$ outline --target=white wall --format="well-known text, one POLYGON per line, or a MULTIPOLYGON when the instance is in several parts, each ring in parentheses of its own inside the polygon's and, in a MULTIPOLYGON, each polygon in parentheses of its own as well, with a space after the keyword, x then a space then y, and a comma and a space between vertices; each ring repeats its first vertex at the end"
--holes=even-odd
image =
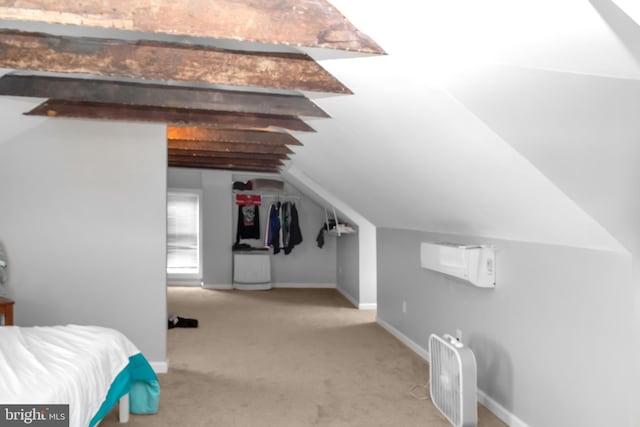
MULTIPOLYGON (((312 179, 304 172, 295 166, 289 166, 283 173, 285 179, 304 192, 330 211, 336 210, 339 220, 346 220, 357 229, 357 252, 354 246, 348 249, 344 246, 341 255, 357 262, 349 267, 358 269, 357 276, 358 284, 356 293, 355 289, 345 292, 345 296, 350 299, 353 304, 360 308, 375 308, 377 303, 376 234, 376 226, 346 203, 325 189, 312 179)), ((347 282, 343 280, 340 290, 347 290, 347 282)), ((356 276, 352 275, 349 279, 354 280, 356 276)), ((353 286, 353 283, 349 282, 349 286, 353 286)), ((343 260, 338 261, 344 265, 343 260)), ((358 168, 362 170, 366 168, 358 168)))
POLYGON ((632 395, 630 370, 634 368, 630 350, 633 312, 631 259, 628 254, 577 248, 382 228, 378 230, 378 259, 379 319, 392 327, 426 351, 429 333, 454 333, 457 327, 463 331, 464 339, 475 352, 478 365, 478 386, 490 399, 530 426, 559 427, 570 426, 599 427, 607 425, 630 426, 631 407, 629 402, 632 395), (492 244, 496 246, 497 285, 495 289, 481 289, 452 278, 419 267, 419 247, 421 241, 445 241, 492 244), (407 301, 407 314, 402 313, 402 301, 407 301))
POLYGON ((355 224, 349 223, 357 232, 353 234, 347 234, 339 236, 331 235, 331 239, 336 239, 338 247, 337 257, 338 269, 338 290, 357 307, 361 309, 377 309, 377 299, 376 228, 369 224, 358 228, 355 224))
MULTIPOLYGON (((169 168, 168 177, 168 187, 197 188, 203 189, 203 242, 204 284, 211 286, 229 286, 232 281, 232 246, 235 241, 237 214, 237 207, 233 202, 232 186, 234 175, 249 179, 251 174, 236 174, 226 171, 219 171, 177 168, 169 168)), ((300 198, 292 199, 296 204, 299 214, 303 242, 294 248, 290 254, 286 255, 282 252, 271 257, 272 265, 272 282, 277 286, 336 286, 336 242, 326 238, 327 244, 321 249, 317 247, 316 237, 324 221, 324 212, 315 202, 301 194, 300 198)), ((263 229, 266 224, 269 205, 275 198, 265 197, 260 208, 260 224, 263 229)), ((245 241, 255 246, 263 245, 264 231, 261 231, 262 241, 249 240, 245 241)))
POLYGON ((125 333, 153 363, 166 361, 166 154, 164 126, 53 119, 35 119, 19 115, 24 111, 24 102, 0 98, 5 121, 20 123, 22 132, 0 140, 0 239, 4 244, 10 260, 10 280, 6 293, 16 300, 15 317, 17 325, 92 324, 113 327, 125 333))
MULTIPOLYGON (((633 255, 635 290, 627 296, 636 302, 635 330, 630 333, 637 359, 640 355, 640 263, 640 198, 638 194, 640 146, 638 139, 640 128, 637 113, 640 108, 640 81, 634 80, 604 78, 592 75, 572 75, 545 70, 510 69, 503 66, 487 66, 465 81, 451 86, 452 93, 481 119, 494 129, 583 209, 610 232, 633 255), (512 99, 528 99, 527 103, 512 103, 512 99)), ((630 370, 640 384, 640 369, 634 365, 630 370)), ((638 397, 636 423, 640 426, 640 397, 638 397)))
POLYGON ((203 234, 203 266, 204 270, 203 283, 211 285, 230 284, 232 279, 232 258, 231 249, 234 234, 229 225, 233 220, 231 188, 232 184, 231 176, 228 172, 222 171, 207 170, 202 172, 202 187, 204 200, 203 234))
POLYGON ((358 227, 359 251, 359 269, 360 287, 359 308, 375 309, 377 305, 377 229, 373 224, 363 224, 358 227))
POLYGON ((357 307, 360 301, 359 254, 359 241, 358 234, 351 234, 338 237, 327 233, 325 239, 332 239, 336 240, 337 248, 337 287, 339 291, 357 307))

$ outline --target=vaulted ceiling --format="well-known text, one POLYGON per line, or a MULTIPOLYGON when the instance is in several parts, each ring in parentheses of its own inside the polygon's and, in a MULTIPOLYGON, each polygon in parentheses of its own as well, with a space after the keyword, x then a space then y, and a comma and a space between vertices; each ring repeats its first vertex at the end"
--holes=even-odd
MULTIPOLYGON (((28 119, 57 120, 58 116, 167 122, 167 146, 171 166, 278 172, 289 182, 343 206, 379 227, 434 231, 618 251, 640 249, 640 199, 637 194, 640 123, 640 11, 635 0, 547 0, 373 1, 331 0, 334 7, 321 0, 249 1, 108 1, 66 2, 59 0, 1 1, 0 66, 13 70, 0 80, 0 94, 34 97, 47 103, 34 109, 32 103, 24 103, 28 119), (110 5, 109 11, 99 11, 102 3, 110 5)), ((4 133, 16 132, 9 123, 4 133)))
POLYGON ((355 96, 322 98, 315 101, 333 117, 331 121, 313 121, 316 132, 300 136, 305 147, 293 147, 296 154, 285 171, 288 179, 314 183, 361 214, 378 227, 432 231, 620 251, 640 248, 640 199, 635 188, 640 177, 640 120, 640 12, 636 0, 543 0, 437 1, 414 2, 410 0, 362 2, 336 0, 332 2, 359 28, 382 45, 388 55, 320 63, 354 92, 355 96))
POLYGON ((230 0, 205 1, 193 0, 148 2, 121 0, 106 2, 96 0, 80 2, 42 1, 0 1, 0 15, 4 28, 0 30, 0 67, 16 70, 0 78, 0 95, 48 98, 45 102, 24 114, 50 117, 167 123, 168 160, 170 166, 277 172, 292 152, 289 146, 301 144, 292 132, 315 132, 304 118, 330 118, 305 93, 348 95, 352 92, 300 48, 348 52, 352 54, 384 54, 383 50, 372 40, 357 30, 329 3, 323 0, 238 2, 230 0))

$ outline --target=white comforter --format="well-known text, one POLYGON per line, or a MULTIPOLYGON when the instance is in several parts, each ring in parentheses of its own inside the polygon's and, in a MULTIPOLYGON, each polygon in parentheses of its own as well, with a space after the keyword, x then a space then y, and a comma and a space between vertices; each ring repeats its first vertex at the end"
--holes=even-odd
POLYGON ((127 365, 129 357, 140 352, 124 335, 115 330, 100 327, 71 325, 47 327, 18 327, 12 326, 0 327, 0 404, 70 404, 70 427, 87 427, 105 398, 112 382, 127 365))

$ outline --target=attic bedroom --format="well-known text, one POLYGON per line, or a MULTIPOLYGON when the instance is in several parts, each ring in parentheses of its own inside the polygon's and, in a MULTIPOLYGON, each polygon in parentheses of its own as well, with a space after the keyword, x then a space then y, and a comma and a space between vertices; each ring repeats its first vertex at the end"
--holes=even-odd
MULTIPOLYGON (((3 330, 60 325, 94 325, 122 332, 148 361, 160 383, 160 405, 155 415, 130 415, 132 425, 197 425, 196 419, 217 425, 452 425, 429 397, 429 336, 459 333, 476 358, 478 426, 552 427, 557 426, 640 426, 638 393, 640 345, 640 202, 638 196, 640 145, 640 9, 633 0, 444 2, 315 0, 100 2, 0 1, 0 114, 0 262, 3 330), (260 237, 242 242, 262 248, 272 203, 295 201, 303 240, 287 254, 266 250, 270 271, 269 290, 234 290, 234 245, 238 228, 238 194, 259 194, 260 237), (167 274, 167 206, 172 190, 198 194, 201 225, 196 275, 167 274), (484 288, 421 266, 421 245, 426 242, 491 247, 495 252, 495 287, 484 288), (236 191, 233 184, 258 179, 282 181, 283 191, 236 191), (325 234, 322 249, 315 238, 332 217, 354 228, 354 234, 325 234), (167 330, 167 314, 200 318, 200 328, 167 330), (251 352, 264 353, 264 365, 252 365, 251 352)), ((100 425, 117 425, 117 404, 100 425)))

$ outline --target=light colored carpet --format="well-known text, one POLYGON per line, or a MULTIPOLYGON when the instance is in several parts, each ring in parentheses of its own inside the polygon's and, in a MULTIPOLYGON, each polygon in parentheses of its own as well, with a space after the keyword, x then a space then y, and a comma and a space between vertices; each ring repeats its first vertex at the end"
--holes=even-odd
MULTIPOLYGON (((169 374, 160 375, 161 389, 160 409, 157 415, 132 415, 129 424, 135 426, 297 427, 308 426, 450 426, 429 401, 415 399, 408 393, 412 385, 426 383, 428 373, 427 363, 375 323, 375 311, 357 311, 334 289, 277 289, 269 291, 215 291, 196 288, 172 288, 168 290, 169 313, 200 320, 198 329, 176 328, 168 331, 169 374)), ((479 407, 479 427, 506 426, 483 407, 479 407)), ((102 423, 101 427, 118 426, 115 409, 102 423)))

